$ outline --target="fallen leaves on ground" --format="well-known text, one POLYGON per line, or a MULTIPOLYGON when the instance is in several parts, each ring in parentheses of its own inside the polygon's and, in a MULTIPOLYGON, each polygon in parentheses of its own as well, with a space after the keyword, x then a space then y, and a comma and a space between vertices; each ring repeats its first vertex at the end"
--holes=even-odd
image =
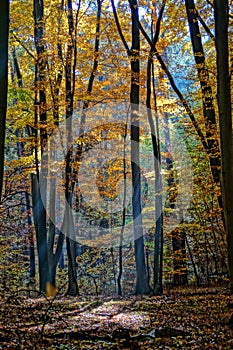
POLYGON ((83 297, 77 298, 70 298, 59 296, 52 298, 28 298, 17 293, 11 296, 1 296, 0 345, 0 349, 100 349, 213 349, 233 349, 233 327, 232 323, 233 301, 233 296, 227 295, 222 288, 204 288, 192 289, 179 289, 173 293, 157 296, 139 298, 135 296, 128 297, 124 299, 120 298, 111 299, 107 298, 92 299, 83 297))

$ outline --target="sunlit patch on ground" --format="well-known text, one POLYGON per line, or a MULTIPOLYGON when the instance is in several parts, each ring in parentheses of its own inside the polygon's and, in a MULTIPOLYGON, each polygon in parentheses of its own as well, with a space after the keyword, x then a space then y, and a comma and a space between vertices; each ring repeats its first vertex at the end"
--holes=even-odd
POLYGON ((75 321, 79 324, 85 324, 91 326, 91 323, 94 328, 106 325, 106 327, 113 327, 114 324, 120 327, 135 330, 143 329, 149 325, 150 319, 146 312, 138 312, 122 311, 126 308, 129 308, 129 303, 125 302, 118 302, 114 303, 110 302, 111 303, 105 303, 99 307, 95 308, 90 312, 85 312, 73 317, 72 322, 75 321))

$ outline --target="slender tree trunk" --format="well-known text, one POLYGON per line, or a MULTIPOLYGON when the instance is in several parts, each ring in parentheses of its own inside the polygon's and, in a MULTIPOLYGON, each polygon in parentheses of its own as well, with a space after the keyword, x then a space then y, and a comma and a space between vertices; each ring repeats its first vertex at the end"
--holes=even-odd
MULTIPOLYGON (((61 254, 63 257, 63 266, 64 264, 64 257, 63 250, 64 236, 63 232, 57 230, 54 223, 56 222, 56 212, 55 208, 56 198, 56 175, 50 173, 50 188, 49 197, 50 213, 48 233, 48 258, 50 273, 50 280, 53 285, 56 286, 56 272, 57 266, 60 260, 61 254), (55 254, 54 252, 55 238, 57 233, 58 236, 55 254)), ((63 77, 63 60, 62 45, 62 41, 60 37, 61 31, 61 20, 58 16, 57 28, 58 26, 58 35, 57 52, 57 56, 59 60, 58 69, 57 75, 55 79, 55 85, 50 80, 50 86, 53 103, 53 115, 54 127, 59 126, 59 103, 60 89, 63 77)), ((56 156, 56 145, 54 139, 50 144, 50 157, 51 161, 55 160, 56 156)), ((64 0, 61 0, 61 4, 59 6, 59 16, 61 16, 64 11, 64 0)))
MULTIPOLYGON (((210 83, 209 74, 205 62, 205 57, 200 30, 199 31, 198 18, 198 14, 195 5, 194 0, 185 0, 188 21, 193 50, 194 58, 195 59, 198 76, 202 92, 203 110, 204 117, 206 130, 206 138, 208 146, 207 152, 209 157, 210 168, 215 185, 220 188, 220 170, 221 166, 220 153, 219 145, 217 135, 217 126, 214 106, 213 101, 213 96, 212 89, 210 83)), ((222 197, 221 193, 218 197, 218 201, 220 209, 223 209, 222 197)), ((223 217, 223 223, 224 221, 224 215, 223 217)))
MULTIPOLYGON (((163 244, 162 231, 163 222, 162 203, 162 186, 160 166, 161 156, 160 154, 159 139, 155 136, 158 135, 158 129, 156 132, 155 124, 152 116, 151 103, 151 93, 152 95, 151 86, 151 82, 153 63, 153 58, 150 52, 147 64, 147 97, 146 101, 148 120, 150 126, 152 142, 154 160, 155 180, 155 188, 156 192, 155 203, 155 221, 156 225, 155 227, 154 250, 154 283, 153 290, 155 295, 162 293, 162 275, 160 279, 160 274, 162 274, 162 249, 163 244)), ((156 96, 154 96, 155 109, 155 113, 157 113, 156 96)))
MULTIPOLYGON (((100 0, 97 0, 97 4, 96 25, 96 30, 94 50, 94 57, 92 70, 90 76, 88 83, 87 90, 87 95, 91 94, 93 89, 94 81, 98 67, 99 61, 99 56, 98 58, 99 53, 100 39, 100 24, 102 8, 102 4, 100 0)), ((80 125, 79 134, 82 138, 84 132, 86 120, 86 110, 89 105, 89 101, 90 100, 86 99, 83 104, 83 108, 82 112, 80 125)), ((76 153, 75 158, 77 164, 81 163, 82 153, 82 144, 80 144, 76 153)), ((77 170, 73 172, 74 177, 72 187, 74 186, 74 181, 78 187, 78 172, 77 170)), ((74 291, 78 290, 75 285, 72 281, 72 273, 69 278, 70 280, 69 284, 73 286, 74 291)), ((69 253, 71 257, 72 251, 72 247, 74 247, 74 242, 70 242, 70 251, 69 253)), ((73 288, 69 287, 68 289, 68 293, 74 293, 70 290, 73 288)), ((81 197, 76 199, 81 203, 82 203, 81 197)), ((77 247, 75 245, 75 253, 76 254, 77 247)), ((76 51, 76 45, 73 50, 76 51)), ((73 75, 73 79, 75 79, 75 75, 73 75)), ((69 263, 71 269, 71 262, 70 264, 69 263)), ((73 54, 76 55, 76 53, 73 54)), ((76 267, 76 261, 75 264, 76 267)), ((80 2, 79 5, 80 7, 80 2)))
POLYGON ((67 252, 68 262, 68 287, 67 294, 72 296, 76 296, 79 295, 79 290, 77 281, 76 262, 77 242, 76 242, 68 237, 66 237, 67 252))
MULTIPOLYGON (((44 34, 44 4, 43 0, 34 0, 34 6, 33 10, 34 20, 34 37, 37 56, 35 75, 35 93, 36 95, 35 102, 37 102, 37 94, 39 94, 38 108, 39 112, 40 130, 40 140, 41 154, 43 154, 43 150, 47 141, 47 131, 46 126, 47 118, 45 85, 46 63, 45 57, 44 34)), ((47 173, 46 169, 43 174, 43 186, 39 186, 38 154, 38 147, 36 147, 37 175, 32 174, 32 186, 33 208, 33 213, 36 232, 39 264, 40 285, 40 289, 42 292, 46 292, 46 285, 49 281, 50 283, 48 257, 47 236, 46 223, 46 210, 45 205, 46 201, 47 183, 46 177, 47 173)), ((35 120, 36 128, 38 128, 38 116, 37 106, 35 106, 35 120)), ((37 138, 37 131, 36 133, 36 140, 37 138)))
MULTIPOLYGON (((51 178, 50 205, 50 210, 51 216, 49 224, 48 241, 47 238, 47 226, 46 213, 47 191, 47 175, 54 176, 54 174, 49 174, 45 166, 40 176, 43 180, 40 184, 40 189, 34 178, 33 183, 33 190, 40 193, 33 193, 33 197, 38 197, 38 202, 39 212, 33 206, 34 212, 34 217, 37 222, 36 227, 39 262, 39 274, 44 273, 45 277, 40 276, 40 281, 44 284, 40 287, 42 291, 46 291, 46 283, 48 282, 55 286, 56 269, 62 249, 64 238, 63 232, 59 232, 58 242, 55 253, 53 253, 56 233, 54 222, 55 222, 55 207, 54 209, 56 190, 55 192, 56 180, 51 178)), ((44 2, 39 0, 34 0, 34 16, 35 30, 34 28, 35 44, 37 53, 36 74, 36 79, 35 83, 36 87, 36 96, 35 101, 37 105, 37 94, 39 94, 39 99, 38 103, 39 107, 40 135, 40 142, 41 154, 44 158, 48 156, 43 153, 48 138, 47 133, 47 119, 46 92, 45 88, 46 78, 46 65, 44 35, 44 2)), ((54 124, 58 126, 58 102, 59 88, 62 78, 62 70, 59 69, 57 78, 55 91, 52 90, 52 94, 54 103, 54 124)), ((36 147, 37 181, 39 177, 38 160, 38 147, 36 147)), ((58 56, 62 61, 61 43, 58 43, 58 56)), ((35 107, 35 124, 38 125, 37 109, 35 107)), ((55 146, 51 143, 51 152, 54 152, 55 146)), ((36 132, 36 140, 37 138, 37 130, 36 132)))
MULTIPOLYGON (((30 279, 35 277, 36 266, 35 263, 35 255, 34 244, 33 231, 31 214, 30 203, 30 199, 29 194, 27 189, 25 189, 25 193, 26 209, 23 205, 23 211, 27 210, 26 211, 27 216, 26 220, 27 226, 28 243, 27 248, 27 252, 29 256, 29 262, 30 260, 29 269, 29 277, 30 279)), ((16 74, 18 88, 21 88, 23 85, 22 75, 21 72, 16 54, 15 48, 14 48, 12 53, 13 63, 14 70, 13 75, 16 74)), ((17 145, 17 154, 19 159, 22 157, 23 147, 24 146, 22 142, 18 140, 17 145)), ((18 128, 16 131, 16 137, 20 137, 20 132, 18 128)), ((15 97, 14 102, 17 103, 17 99, 15 97)), ((12 76, 12 80, 14 81, 14 79, 12 76)))
MULTIPOLYGON (((186 256, 185 241, 185 237, 182 230, 178 227, 171 232, 172 237, 173 259, 174 278, 173 281, 174 285, 183 285, 187 284, 187 270, 185 264, 186 256)), ((167 116, 165 114, 165 129, 164 127, 165 135, 165 142, 166 162, 166 168, 168 172, 168 193, 169 195, 167 204, 174 212, 176 200, 179 185, 174 177, 174 166, 170 146, 170 135, 169 124, 167 116)))
POLYGON ((8 44, 9 22, 9 0, 5 0, 1 2, 0 23, 0 65, 1 69, 0 80, 0 136, 0 199, 1 201, 2 189, 3 185, 4 163, 4 155, 5 133, 6 116, 7 106, 7 100, 8 78, 8 44))
MULTIPOLYGON (((76 58, 77 52, 76 41, 76 37, 74 37, 74 31, 77 24, 77 16, 76 18, 76 26, 74 23, 72 0, 67 0, 68 10, 68 14, 69 42, 67 49, 66 58, 65 70, 66 96, 66 120, 67 140, 67 144, 70 145, 72 144, 72 122, 73 110, 74 98, 75 80, 76 58)), ((77 281, 76 262, 76 244, 74 235, 73 224, 73 217, 64 218, 68 223, 66 235, 66 243, 68 263, 68 287, 67 294, 74 296, 78 295, 79 293, 77 281)), ((69 206, 68 210, 71 210, 72 206, 73 189, 72 178, 72 170, 71 163, 73 155, 73 147, 69 146, 66 158, 65 179, 65 195, 67 203, 67 206, 69 206)))
MULTIPOLYGON (((157 104, 155 88, 153 57, 153 51, 151 48, 149 55, 147 65, 147 96, 146 101, 148 121, 150 126, 154 159, 155 181, 155 190, 156 194, 155 199, 155 224, 154 251, 154 271, 153 292, 155 295, 163 293, 162 278, 163 280, 163 219, 162 196, 161 160, 158 117, 157 110, 157 104), (155 116, 155 123, 152 116, 151 99, 152 94, 151 83, 152 82, 153 89, 154 108, 155 116)), ((158 19, 156 15, 156 4, 153 2, 152 17, 151 36, 155 46, 160 36, 160 27, 164 11, 166 0, 164 0, 160 9, 158 19)))
POLYGON ((123 202, 122 219, 122 223, 120 235, 119 250, 119 271, 117 279, 118 293, 121 297, 122 293, 122 289, 121 280, 123 272, 123 245, 124 231, 126 220, 126 195, 127 197, 126 189, 127 191, 126 184, 127 177, 126 166, 126 146, 127 130, 127 126, 128 120, 126 120, 124 137, 123 146, 123 177, 124 183, 123 202))
POLYGON ((48 254, 47 250, 46 227, 46 221, 40 219, 44 217, 44 207, 39 186, 38 179, 36 174, 32 174, 31 178, 32 186, 32 197, 33 215, 37 241, 38 258, 39 262, 39 270, 40 292, 46 292, 46 285, 50 280, 49 275, 48 254))
POLYGON ((37 78, 38 78, 37 82, 38 87, 36 87, 39 91, 39 105, 40 127, 40 131, 41 151, 43 154, 43 150, 47 141, 47 130, 46 126, 47 121, 46 100, 45 84, 46 66, 44 38, 44 4, 43 0, 34 0, 34 33, 35 43, 37 54, 37 64, 38 74, 37 78))
POLYGON ((199 287, 200 284, 200 279, 198 274, 197 269, 193 256, 188 240, 187 236, 184 231, 184 235, 187 248, 190 258, 193 268, 195 277, 196 278, 196 282, 199 287))
POLYGON ((28 191, 25 192, 26 202, 27 217, 28 233, 28 242, 29 240, 28 246, 30 263, 29 268, 29 278, 34 280, 36 271, 35 254, 34 240, 33 231, 32 221, 30 204, 30 199, 28 191))
POLYGON ((64 235, 62 231, 56 232, 58 231, 56 228, 55 224, 54 224, 56 220, 55 204, 56 202, 55 198, 56 194, 56 181, 55 176, 54 174, 50 174, 51 178, 50 179, 50 191, 49 196, 50 213, 48 233, 48 243, 47 241, 48 249, 48 258, 50 277, 50 281, 54 287, 55 285, 56 287, 56 271, 59 260, 62 253, 62 251, 64 240, 64 235), (58 234, 58 236, 55 253, 54 251, 55 239, 57 233, 58 234))
POLYGON ((149 287, 147 282, 145 258, 142 216, 141 197, 141 176, 140 171, 139 148, 139 114, 138 116, 139 108, 139 88, 140 66, 139 60, 140 50, 140 45, 139 28, 137 20, 135 20, 134 10, 138 19, 138 5, 136 0, 133 0, 131 6, 132 16, 132 44, 130 57, 131 63, 131 90, 130 94, 131 110, 131 159, 132 179, 133 195, 132 199, 134 234, 134 239, 136 267, 136 294, 144 294, 149 292, 149 287), (133 5, 134 9, 132 9, 133 5))
POLYGON ((229 5, 227 0, 215 0, 214 3, 215 27, 215 31, 217 55, 217 73, 218 93, 217 95, 219 112, 220 136, 222 163, 222 185, 226 234, 227 238, 228 260, 228 265, 230 281, 230 288, 233 292, 233 199, 233 145, 232 122, 231 94, 230 85, 229 55, 228 42, 228 7, 229 5))

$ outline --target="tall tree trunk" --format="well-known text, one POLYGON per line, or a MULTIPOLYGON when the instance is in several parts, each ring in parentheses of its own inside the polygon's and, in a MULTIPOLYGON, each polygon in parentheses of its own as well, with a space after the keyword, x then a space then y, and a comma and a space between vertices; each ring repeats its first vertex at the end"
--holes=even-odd
POLYGON ((45 51, 44 38, 44 4, 43 0, 34 0, 34 33, 35 43, 37 54, 37 65, 38 73, 37 78, 36 87, 39 91, 39 106, 40 128, 41 152, 42 154, 44 148, 47 141, 47 131, 46 124, 47 120, 46 101, 45 83, 46 67, 45 51))
POLYGON ((30 199, 28 191, 25 192, 26 202, 27 217, 28 233, 28 242, 29 240, 28 246, 30 263, 29 266, 29 278, 31 279, 35 278, 36 269, 35 254, 34 240, 33 231, 32 221, 30 205, 30 199))
MULTIPOLYGON (((55 285, 56 287, 56 271, 59 260, 62 253, 63 246, 64 240, 64 235, 62 231, 56 232, 59 230, 57 230, 55 225, 56 217, 55 207, 56 199, 55 201, 56 191, 56 179, 54 178, 54 174, 50 174, 51 178, 50 179, 50 191, 49 196, 50 213, 48 233, 48 243, 47 241, 48 249, 48 258, 50 277, 50 281, 54 287, 55 285), (55 239, 57 233, 58 233, 58 236, 55 253, 54 251, 55 239)), ((54 145, 50 145, 50 147, 56 146, 54 145)))
POLYGON ((233 293, 233 199, 233 145, 232 122, 231 94, 230 85, 229 57, 228 40, 228 0, 214 0, 215 29, 217 56, 217 73, 218 93, 217 95, 219 112, 220 136, 222 163, 222 185, 224 209, 226 234, 227 238, 228 260, 228 265, 230 281, 230 288, 233 293))
POLYGON ((8 44, 9 22, 9 0, 5 0, 1 2, 0 25, 0 65, 1 69, 0 80, 0 135, 0 199, 1 201, 2 189, 3 185, 4 163, 4 155, 5 133, 6 116, 7 106, 7 100, 8 78, 8 44))
MULTIPOLYGON (((77 52, 76 41, 76 37, 74 37, 74 32, 75 26, 74 22, 73 13, 72 0, 67 0, 68 10, 68 14, 69 42, 67 48, 65 69, 66 97, 66 116, 67 144, 70 145, 72 144, 72 124, 73 108, 74 98, 75 80, 76 58, 77 52)), ((68 230, 66 233, 66 243, 68 263, 68 288, 67 293, 70 295, 75 296, 79 294, 78 286, 77 282, 76 261, 76 244, 74 235, 73 224, 73 218, 74 217, 70 216, 64 219, 68 222, 67 228, 68 230)), ((72 170, 71 163, 73 155, 73 148, 71 145, 66 156, 65 181, 65 195, 67 203, 68 210, 71 210, 72 206, 73 189, 72 178, 72 170)), ((77 16, 76 18, 76 26, 77 24, 77 16)))
MULTIPOLYGON (((33 231, 31 214, 30 203, 30 199, 29 194, 27 189, 25 189, 25 196, 26 206, 23 206, 23 209, 24 213, 26 209, 26 222, 28 239, 27 252, 29 256, 29 278, 31 279, 35 277, 36 266, 35 261, 35 255, 34 244, 33 231)), ((18 88, 21 88, 23 85, 23 83, 21 71, 19 66, 15 48, 14 47, 12 54, 14 71, 12 74, 12 83, 14 80, 14 72, 16 75, 18 88)), ((17 144, 17 153, 19 160, 22 156, 23 148, 24 144, 20 141, 18 141, 17 144)), ((20 132, 18 128, 16 131, 16 137, 20 137, 20 132)), ((13 103, 17 103, 17 99, 15 98, 13 103)), ((23 197, 22 200, 23 202, 23 197)))
MULTIPOLYGON (((147 94, 146 101, 148 121, 150 126, 152 142, 154 160, 155 180, 155 224, 154 251, 154 271, 153 292, 155 295, 160 294, 163 292, 162 280, 163 276, 163 219, 162 196, 162 189, 161 166, 161 159, 159 135, 159 130, 157 108, 157 103, 155 89, 154 69, 153 60, 153 52, 151 48, 149 55, 147 65, 147 94), (151 98, 152 94, 151 83, 152 81, 153 89, 154 108, 155 116, 155 123, 152 116, 151 98)), ((152 16, 153 19, 151 29, 151 37, 155 46, 159 38, 161 21, 163 16, 166 1, 164 0, 160 9, 158 18, 155 23, 156 15, 156 5, 153 3, 152 16)))
POLYGON ((31 178, 32 186, 32 197, 33 215, 36 234, 37 242, 37 246, 39 266, 39 274, 40 292, 46 292, 46 285, 50 280, 49 275, 48 254, 47 250, 46 227, 46 221, 40 219, 44 217, 44 211, 45 211, 41 195, 38 179, 36 174, 32 174, 31 178))
MULTIPOLYGON (((163 240, 162 233, 163 222, 162 203, 162 184, 160 166, 161 159, 158 133, 158 129, 156 132, 155 124, 152 116, 151 103, 151 81, 153 66, 153 58, 150 52, 147 64, 147 97, 146 101, 148 120, 150 126, 152 142, 154 160, 155 180, 155 188, 156 192, 155 203, 155 227, 154 250, 154 281, 153 290, 155 295, 162 293, 162 253, 163 240)), ((154 94, 155 114, 157 113, 156 98, 154 94)))
MULTIPOLYGON (((172 237, 173 259, 173 277, 174 275, 173 281, 174 285, 184 285, 188 283, 187 275, 186 262, 185 236, 183 230, 177 227, 171 232, 172 237)), ((174 212, 177 194, 179 185, 174 176, 174 163, 172 157, 170 146, 170 132, 168 118, 165 114, 165 126, 164 130, 165 134, 165 141, 166 163, 166 169, 168 173, 168 193, 169 195, 167 203, 170 209, 174 212)))
POLYGON ((131 89, 130 93, 131 111, 131 158, 132 180, 133 193, 132 200, 133 215, 135 255, 136 265, 136 294, 143 294, 149 292, 149 288, 146 273, 144 246, 141 198, 141 182, 139 148, 139 101, 139 88, 140 66, 139 56, 140 54, 140 46, 139 27, 137 19, 135 19, 135 14, 138 19, 138 7, 137 0, 133 0, 131 5, 132 19, 132 45, 130 53, 131 67, 131 89))
POLYGON ((119 272, 117 277, 117 281, 118 293, 121 297, 122 293, 122 289, 121 280, 123 272, 123 245, 124 231, 126 220, 126 195, 127 197, 126 189, 127 191, 126 184, 127 177, 126 162, 126 146, 127 130, 127 126, 128 120, 126 120, 124 136, 123 147, 123 173, 124 187, 123 196, 122 223, 120 235, 119 248, 119 272))
MULTIPOLYGON (((47 141, 46 121, 47 119, 46 104, 45 82, 46 66, 44 40, 44 4, 43 0, 34 0, 34 9, 33 13, 34 17, 34 37, 37 54, 37 58, 35 74, 35 102, 37 102, 37 95, 39 91, 39 99, 38 104, 39 110, 37 112, 37 106, 35 106, 35 120, 36 128, 38 128, 38 120, 37 113, 39 112, 40 132, 40 140, 41 154, 43 154, 43 150, 47 141)), ((49 274, 47 239, 46 222, 46 210, 45 205, 46 201, 47 183, 46 176, 47 174, 46 169, 43 175, 43 186, 39 186, 39 179, 38 160, 37 156, 38 148, 36 149, 37 167, 37 176, 32 175, 32 190, 34 218, 37 240, 37 245, 39 264, 40 285, 40 289, 42 292, 46 292, 46 284, 50 281, 49 274)), ((36 139, 37 137, 37 131, 36 133, 36 139)))
MULTIPOLYGON (((199 80, 202 92, 203 111, 205 123, 206 131, 206 138, 208 146, 207 152, 209 157, 210 168, 215 185, 220 188, 220 169, 221 167, 220 152, 217 135, 217 126, 214 106, 213 101, 213 96, 212 89, 210 83, 209 74, 205 62, 205 57, 200 30, 199 31, 198 18, 198 13, 195 7, 194 0, 185 0, 188 21, 194 56, 199 80)), ((221 193, 218 197, 218 201, 220 209, 223 209, 222 197, 221 193)), ((222 191, 217 191, 220 193, 222 191)), ((224 223, 224 216, 223 221, 224 223)))
MULTIPOLYGON (((66 72, 66 91, 67 105, 68 107, 66 113, 67 118, 71 117, 73 113, 73 100, 75 85, 75 73, 76 65, 77 45, 76 41, 77 29, 77 22, 80 5, 79 1, 75 24, 74 22, 72 6, 72 2, 68 0, 69 15, 68 13, 69 34, 71 39, 71 43, 67 50, 67 57, 65 70, 66 72), (73 68, 73 75, 71 66, 72 58, 72 54, 74 59, 73 68), (75 38, 72 40, 74 30, 75 34, 75 38)), ((76 263, 77 244, 73 236, 73 240, 68 236, 66 240, 67 245, 68 267, 68 277, 69 281, 68 290, 68 294, 75 295, 79 293, 77 282, 76 263)), ((94 81, 98 67, 99 59, 98 57, 100 41, 100 23, 102 7, 100 0, 97 0, 96 30, 93 66, 89 80, 87 89, 87 93, 89 96, 92 92, 94 81)), ((66 182, 66 195, 68 203, 72 206, 72 194, 75 181, 78 186, 78 172, 71 169, 70 164, 72 157, 71 150, 68 152, 66 165, 68 174, 72 172, 73 177, 72 182, 67 175, 66 182), (69 186, 71 190, 68 190, 69 186)), ((89 100, 84 101, 79 133, 82 138, 84 131, 86 118, 85 111, 89 105, 89 100)), ((76 162, 79 163, 82 156, 82 146, 81 144, 76 153, 75 157, 76 162)))
MULTIPOLYGON (((56 232, 58 231, 55 226, 56 218, 55 204, 56 202, 56 177, 54 173, 50 174, 50 188, 49 197, 50 213, 48 233, 48 260, 50 272, 50 280, 54 287, 56 284, 56 270, 62 254, 63 262, 64 265, 64 256, 63 251, 64 235, 62 231, 56 232), (56 248, 55 254, 54 251, 55 238, 58 232, 58 236, 56 248)), ((59 62, 57 74, 55 78, 55 85, 50 80, 50 87, 52 96, 53 104, 53 116, 54 126, 57 127, 59 126, 59 107, 60 89, 63 77, 63 54, 62 50, 61 27, 61 17, 64 10, 64 0, 61 0, 59 7, 59 15, 57 24, 58 30, 57 55, 59 62)), ((50 160, 54 162, 56 155, 56 142, 50 139, 50 160)))

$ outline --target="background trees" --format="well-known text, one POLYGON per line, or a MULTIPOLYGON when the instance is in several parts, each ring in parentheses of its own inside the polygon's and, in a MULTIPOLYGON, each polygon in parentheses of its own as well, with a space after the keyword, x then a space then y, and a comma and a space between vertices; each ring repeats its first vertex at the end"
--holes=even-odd
MULTIPOLYGON (((16 69, 12 61, 16 56, 24 84, 15 84, 13 78, 9 83, 9 89, 6 146, 6 177, 20 169, 20 179, 11 175, 14 186, 6 186, 2 210, 9 219, 17 214, 22 224, 24 218, 16 208, 19 203, 17 188, 20 180, 21 191, 29 191, 31 172, 33 180, 32 202, 36 235, 41 291, 46 292, 46 282, 59 286, 61 282, 57 268, 60 257, 64 258, 63 270, 68 273, 68 293, 74 295, 90 286, 98 293, 115 291, 117 275, 121 280, 121 293, 135 290, 137 294, 162 292, 162 283, 191 283, 211 283, 212 279, 226 273, 226 242, 231 252, 230 214, 231 166, 228 158, 231 151, 231 88, 227 63, 229 59, 227 36, 228 30, 227 1, 223 4, 203 1, 162 1, 151 6, 143 2, 124 1, 116 4, 105 1, 55 1, 51 4, 36 1, 20 2, 14 0, 11 4, 11 24, 10 49, 14 54, 9 62, 12 72, 16 69), (113 137, 119 140, 119 155, 131 151, 132 173, 128 168, 128 162, 105 161, 113 137), (179 197, 185 197, 183 186, 185 169, 192 165, 192 174, 188 187, 193 186, 193 195, 187 211, 187 203, 178 202, 179 197), (227 241, 225 237, 222 218, 222 193, 220 187, 220 142, 222 151, 224 207, 227 241), (131 123, 127 117, 122 121, 119 111, 113 107, 123 102, 131 102, 131 123), (57 149, 58 142, 50 137, 59 125, 67 136, 62 149, 57 149), (96 231, 102 232, 97 241, 98 249, 76 239, 83 233, 92 240, 96 231), (84 182, 88 183, 93 168, 98 170, 89 188, 90 196, 86 198, 81 186, 84 182), (64 193, 69 208, 73 207, 72 216, 63 215, 61 222, 58 214, 65 209, 61 199, 64 193), (121 201, 121 209, 117 215, 114 211, 113 188, 121 201), (112 237, 109 247, 104 246, 104 241, 121 227, 125 227, 120 237, 112 237), (184 145, 190 162, 185 164, 179 152, 184 145), (20 141, 24 149, 19 160, 16 156, 16 143, 20 141), (84 233, 77 226, 81 217, 88 223, 84 233), (37 181, 44 175, 42 194, 37 181), (47 167, 41 173, 41 165, 47 156, 47 167), (57 173, 49 165, 57 162, 57 173), (98 155, 93 151, 102 143, 98 155), (58 152, 66 154, 61 161, 58 152), (104 211, 97 206, 104 202, 104 211), (147 107, 144 118, 142 105, 147 107), (128 234, 134 230, 134 240, 128 234), (87 172, 80 171, 83 163, 87 172), (96 190, 99 197, 91 197, 96 190), (220 28, 220 17, 225 24, 220 28), (182 147, 174 141, 180 139, 182 147), (58 177, 64 180, 59 185, 58 177), (13 198, 12 209, 9 198, 13 198), (176 223, 172 230, 172 220, 176 223)), ((231 272, 231 258, 228 265, 231 272)))

